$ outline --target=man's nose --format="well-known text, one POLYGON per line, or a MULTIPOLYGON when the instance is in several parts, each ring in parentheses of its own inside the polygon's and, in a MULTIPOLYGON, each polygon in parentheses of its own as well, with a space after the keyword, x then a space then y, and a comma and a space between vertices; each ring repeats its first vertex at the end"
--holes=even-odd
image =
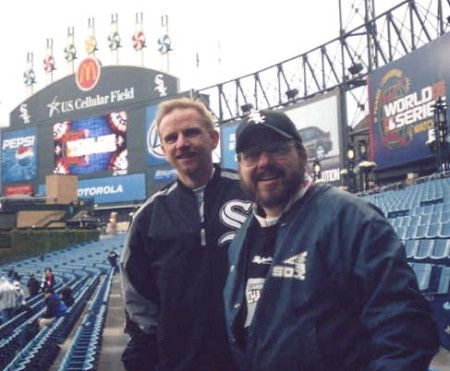
POLYGON ((177 148, 181 148, 185 147, 189 145, 189 142, 187 138, 182 134, 181 134, 177 137, 176 146, 177 148))
POLYGON ((257 163, 259 167, 265 166, 270 163, 271 163, 273 159, 271 155, 265 151, 262 151, 260 155, 259 156, 258 161, 257 163))

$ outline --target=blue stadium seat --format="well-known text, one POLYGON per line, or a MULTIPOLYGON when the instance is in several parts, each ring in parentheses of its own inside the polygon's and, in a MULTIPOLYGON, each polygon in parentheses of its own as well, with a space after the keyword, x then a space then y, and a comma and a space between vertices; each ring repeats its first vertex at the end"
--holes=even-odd
POLYGON ((442 226, 438 223, 434 224, 429 224, 426 232, 426 238, 436 238, 440 236, 441 227, 442 226))
POLYGON ((403 226, 398 226, 395 230, 400 240, 405 240, 407 239, 406 237, 407 227, 403 226))
POLYGON ((440 223, 446 223, 450 222, 450 210, 446 210, 441 213, 440 214, 440 223))
MULTIPOLYGON (((411 238, 418 239, 422 239, 427 238, 428 225, 418 225, 420 226, 416 226, 415 231, 410 233, 414 233, 411 238)), ((407 234, 408 236, 408 233, 407 234)))
POLYGON ((414 257, 419 246, 419 240, 408 240, 404 241, 405 246, 405 250, 407 258, 408 259, 414 258, 414 257))
POLYGON ((432 214, 431 213, 430 223, 428 224, 433 224, 440 223, 441 221, 442 216, 442 212, 438 211, 440 212, 436 212, 432 214))
POLYGON ((402 218, 389 218, 387 219, 394 229, 397 229, 400 225, 401 227, 402 218))
POLYGON ((411 263, 412 268, 414 272, 416 275, 420 291, 424 291, 428 290, 430 281, 432 268, 433 264, 419 263, 411 263))
POLYGON ((450 222, 446 222, 448 223, 441 224, 441 228, 439 233, 439 237, 444 238, 450 239, 450 222))
POLYGON ((443 260, 450 259, 450 240, 444 239, 437 239, 435 242, 434 246, 430 255, 430 258, 436 260, 443 260))
POLYGON ((436 216, 439 216, 439 214, 438 214, 432 213, 434 214, 430 214, 420 215, 419 218, 419 225, 429 225, 431 221, 432 218, 436 216))
POLYGON ((441 273, 440 280, 437 292, 439 294, 448 294, 450 289, 450 267, 447 266, 442 268, 441 273))
POLYGON ((411 216, 407 215, 407 216, 396 218, 400 220, 400 225, 403 226, 407 227, 411 225, 411 216))
POLYGON ((432 264, 430 278, 429 284, 427 289, 427 293, 431 294, 435 294, 438 292, 441 281, 442 271, 445 266, 441 264, 432 264))
POLYGON ((431 239, 427 240, 428 239, 421 239, 423 240, 419 240, 419 245, 414 255, 413 254, 413 259, 418 260, 422 260, 430 258, 431 255, 434 247, 435 240, 431 239))
POLYGON ((417 237, 418 233, 418 229, 422 227, 421 226, 415 225, 411 225, 407 227, 406 232, 404 236, 404 239, 408 240, 409 239, 421 238, 422 237, 417 237))

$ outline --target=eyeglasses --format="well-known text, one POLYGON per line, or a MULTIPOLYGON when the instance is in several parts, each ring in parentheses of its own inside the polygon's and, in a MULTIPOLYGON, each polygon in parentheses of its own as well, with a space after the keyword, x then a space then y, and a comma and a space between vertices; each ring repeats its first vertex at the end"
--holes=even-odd
POLYGON ((245 166, 253 166, 259 161, 261 156, 263 152, 275 160, 280 160, 286 158, 290 152, 293 142, 278 141, 270 143, 264 147, 259 147, 255 146, 243 151, 238 154, 238 161, 245 166))

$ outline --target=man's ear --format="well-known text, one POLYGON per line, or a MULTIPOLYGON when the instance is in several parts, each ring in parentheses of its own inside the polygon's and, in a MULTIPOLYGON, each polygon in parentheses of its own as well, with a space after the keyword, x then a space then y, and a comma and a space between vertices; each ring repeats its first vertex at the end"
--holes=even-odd
POLYGON ((213 142, 214 148, 214 149, 217 148, 217 147, 219 143, 220 135, 218 131, 216 130, 214 130, 210 132, 210 135, 213 142))

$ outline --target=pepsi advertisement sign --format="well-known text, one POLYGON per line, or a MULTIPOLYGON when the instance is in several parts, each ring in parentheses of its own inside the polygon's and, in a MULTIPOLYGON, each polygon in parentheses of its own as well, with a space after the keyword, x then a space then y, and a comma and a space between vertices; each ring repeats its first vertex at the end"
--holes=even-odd
POLYGON ((37 128, 27 128, 27 129, 12 131, 3 131, 2 134, 1 144, 2 148, 1 154, 2 158, 2 183, 22 182, 36 179, 37 175, 37 128))
POLYGON ((446 34, 438 39, 408 55, 371 73, 369 77, 370 116, 371 120, 369 124, 371 141, 371 156, 380 170, 426 159, 434 156, 426 145, 429 133, 434 130, 434 106, 438 98, 446 100, 450 70, 447 53, 450 47, 450 35, 446 34))

